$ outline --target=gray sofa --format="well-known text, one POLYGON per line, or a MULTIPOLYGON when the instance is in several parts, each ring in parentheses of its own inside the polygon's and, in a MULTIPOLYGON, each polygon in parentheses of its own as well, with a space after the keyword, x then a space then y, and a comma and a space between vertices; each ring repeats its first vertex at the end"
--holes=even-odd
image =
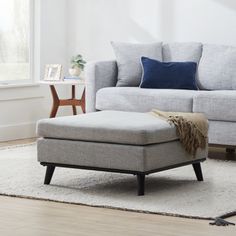
POLYGON ((232 150, 236 144, 236 52, 236 48, 229 46, 214 45, 195 43, 173 43, 163 45, 162 52, 163 61, 194 61, 198 63, 198 68, 197 79, 200 90, 196 91, 186 90, 154 89, 142 89, 138 87, 117 87, 118 70, 116 61, 108 61, 92 62, 87 65, 86 70, 86 112, 92 112, 99 110, 117 110, 124 111, 147 112, 154 108, 157 108, 166 111, 197 112, 204 113, 209 120, 209 144, 224 145, 232 150))

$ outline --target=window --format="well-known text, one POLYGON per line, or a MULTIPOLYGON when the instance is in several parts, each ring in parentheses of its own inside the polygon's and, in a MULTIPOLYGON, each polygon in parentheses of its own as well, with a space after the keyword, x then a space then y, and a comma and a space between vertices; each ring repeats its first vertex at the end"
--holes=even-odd
POLYGON ((31 78, 31 57, 30 53, 31 37, 31 32, 30 28, 31 24, 30 20, 31 18, 32 0, 0 0, 0 84, 23 83, 30 82, 31 78))

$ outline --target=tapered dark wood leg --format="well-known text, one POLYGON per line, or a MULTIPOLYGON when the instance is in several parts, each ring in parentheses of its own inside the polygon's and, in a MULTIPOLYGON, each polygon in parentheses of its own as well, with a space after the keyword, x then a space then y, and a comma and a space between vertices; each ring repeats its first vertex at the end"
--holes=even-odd
POLYGON ((137 174, 138 191, 137 194, 139 196, 143 196, 145 192, 145 174, 137 174))
POLYGON ((226 152, 229 153, 235 153, 235 149, 233 148, 226 148, 226 152))
POLYGON ((198 181, 203 181, 203 177, 201 167, 201 163, 193 163, 195 164, 191 164, 193 165, 193 170, 194 168, 195 174, 196 176, 198 181))
POLYGON ((55 168, 55 166, 49 165, 51 166, 47 166, 46 171, 44 182, 45 185, 49 185, 51 181, 55 168))

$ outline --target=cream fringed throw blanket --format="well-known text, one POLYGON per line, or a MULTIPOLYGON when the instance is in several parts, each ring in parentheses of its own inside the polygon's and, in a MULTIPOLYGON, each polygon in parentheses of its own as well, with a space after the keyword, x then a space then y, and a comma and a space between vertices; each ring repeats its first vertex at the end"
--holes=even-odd
POLYGON ((206 148, 208 141, 208 121, 204 115, 200 113, 192 113, 170 112, 165 112, 155 109, 150 113, 152 114, 168 121, 169 122, 174 124, 176 128, 177 134, 179 137, 182 144, 187 152, 192 155, 195 156, 196 152, 198 148, 202 148, 202 149, 206 148))

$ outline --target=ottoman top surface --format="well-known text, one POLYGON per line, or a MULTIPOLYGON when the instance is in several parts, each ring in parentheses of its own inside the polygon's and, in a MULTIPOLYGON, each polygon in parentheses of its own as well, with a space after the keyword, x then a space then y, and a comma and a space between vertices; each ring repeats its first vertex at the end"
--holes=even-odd
POLYGON ((158 118, 149 113, 126 112, 120 111, 101 111, 99 112, 89 113, 75 116, 71 116, 39 120, 37 127, 37 132, 39 136, 46 138, 86 141, 121 144, 140 145, 144 145, 160 143, 178 140, 175 127, 164 120, 158 118))

